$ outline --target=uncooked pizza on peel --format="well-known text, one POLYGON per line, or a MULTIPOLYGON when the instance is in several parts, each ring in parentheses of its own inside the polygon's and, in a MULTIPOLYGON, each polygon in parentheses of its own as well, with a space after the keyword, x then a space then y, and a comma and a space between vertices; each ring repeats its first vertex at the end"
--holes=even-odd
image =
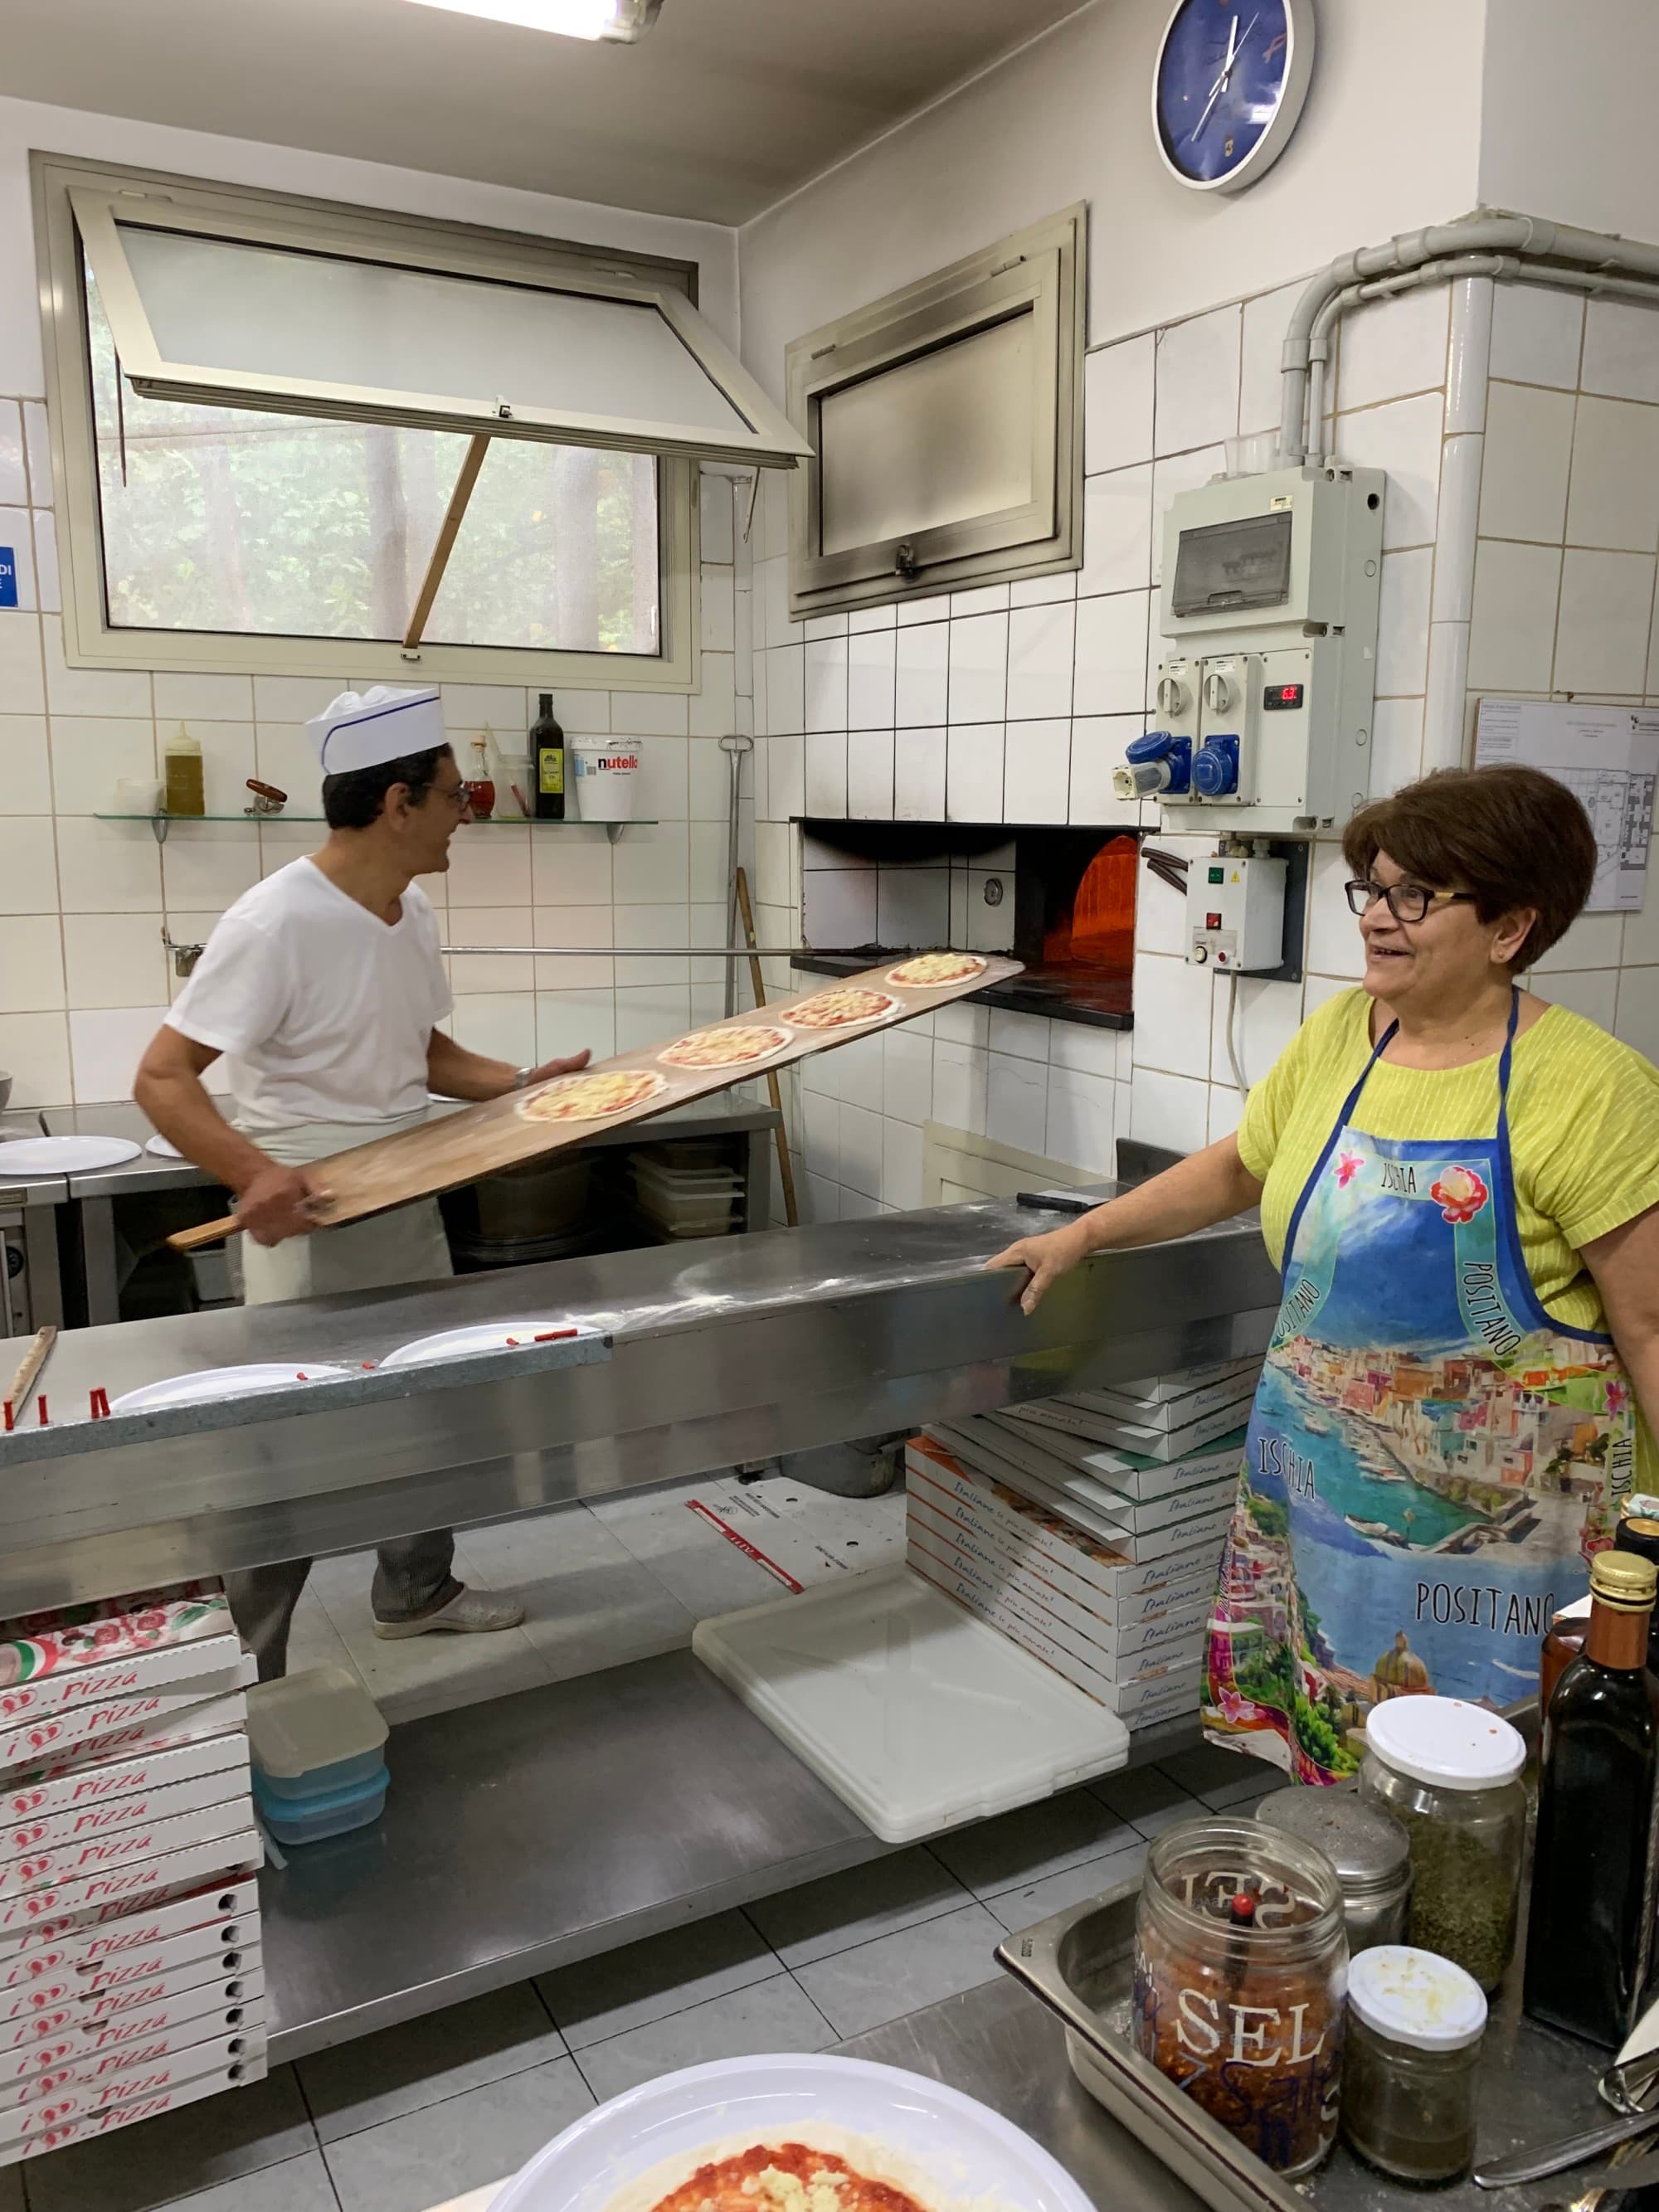
POLYGON ((986 958, 971 953, 938 951, 914 956, 890 971, 886 979, 889 983, 898 988, 941 987, 970 980, 985 973, 989 964, 986 958))
POLYGON ((707 1069, 745 1065, 767 1057, 786 1048, 791 1041, 788 1030, 771 1025, 747 1024, 714 1028, 685 1036, 666 1048, 657 1056, 663 1064, 690 1069, 707 1069))
POLYGON ((896 1011, 898 1002, 888 994, 866 987, 848 985, 829 989, 786 1011, 786 1018, 793 1026, 823 1031, 869 1023, 896 1011))
POLYGON ((649 1069, 603 1068, 555 1078, 523 1098, 517 1110, 526 1119, 553 1123, 610 1119, 639 1106, 667 1090, 666 1079, 649 1069))

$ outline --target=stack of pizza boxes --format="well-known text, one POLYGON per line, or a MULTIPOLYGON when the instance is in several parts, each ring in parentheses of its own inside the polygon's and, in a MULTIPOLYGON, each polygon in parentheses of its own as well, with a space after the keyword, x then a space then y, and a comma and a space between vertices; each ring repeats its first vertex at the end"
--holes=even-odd
POLYGON ((0 1624, 0 2164, 9 2164, 124 2126, 264 2075, 265 2036, 256 1873, 263 1850, 252 1813, 245 1691, 252 1674, 218 1585, 204 1583, 0 1624))
POLYGON ((1261 1362, 1250 1358, 937 1425, 912 1442, 908 1451, 907 1562, 913 1569, 1138 1729, 1194 1712, 1200 1703, 1204 1646, 1223 1541, 1231 1516, 1249 1408, 1261 1362))

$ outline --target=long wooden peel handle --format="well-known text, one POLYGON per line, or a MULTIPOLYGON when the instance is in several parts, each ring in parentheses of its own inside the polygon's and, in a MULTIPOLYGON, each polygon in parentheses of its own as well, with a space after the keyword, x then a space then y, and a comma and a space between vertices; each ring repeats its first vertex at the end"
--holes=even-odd
POLYGON ((7 1395, 15 1413, 20 1415, 33 1391, 34 1386, 51 1352, 58 1332, 54 1325, 45 1325, 37 1332, 13 1380, 7 1395))
POLYGON ((236 1216, 230 1216, 198 1224, 170 1235, 166 1241, 169 1247, 180 1252, 188 1252, 222 1240, 238 1231, 240 1224, 236 1216))
MULTIPOLYGON (((764 1008, 767 1003, 761 963, 752 949, 757 943, 745 870, 739 865, 735 871, 735 886, 747 945, 751 948, 749 963, 757 1008, 764 1008)), ((781 1121, 775 1133, 780 1174, 787 1225, 799 1226, 799 1207, 786 1128, 781 1121)), ((777 1071, 774 1068, 767 1072, 769 1102, 774 1110, 781 1113, 781 1097, 777 1071)))

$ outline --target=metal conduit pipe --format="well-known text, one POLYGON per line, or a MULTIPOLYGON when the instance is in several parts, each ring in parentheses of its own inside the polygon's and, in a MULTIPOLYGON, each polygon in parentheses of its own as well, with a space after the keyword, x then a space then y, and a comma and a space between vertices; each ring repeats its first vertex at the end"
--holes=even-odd
POLYGON ((1659 247, 1522 216, 1484 213, 1455 222, 1400 234, 1382 246, 1363 248, 1337 258, 1310 281, 1293 310, 1282 354, 1281 454, 1287 465, 1301 464, 1308 454, 1307 419, 1311 343, 1314 326, 1326 304, 1351 287, 1413 272, 1431 264, 1487 253, 1516 258, 1529 281, 1540 274, 1533 264, 1547 260, 1577 264, 1607 279, 1612 271, 1659 281, 1659 247))

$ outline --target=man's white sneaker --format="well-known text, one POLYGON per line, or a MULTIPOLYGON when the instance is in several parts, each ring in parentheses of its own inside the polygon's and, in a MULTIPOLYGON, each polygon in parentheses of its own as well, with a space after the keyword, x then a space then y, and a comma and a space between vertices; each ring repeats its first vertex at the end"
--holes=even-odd
POLYGON ((463 1589, 452 1600, 432 1613, 404 1620, 384 1621, 374 1619, 374 1633, 382 1639, 404 1639, 434 1632, 488 1633, 516 1627, 522 1623, 526 1614, 523 1605, 511 1599, 463 1589))

